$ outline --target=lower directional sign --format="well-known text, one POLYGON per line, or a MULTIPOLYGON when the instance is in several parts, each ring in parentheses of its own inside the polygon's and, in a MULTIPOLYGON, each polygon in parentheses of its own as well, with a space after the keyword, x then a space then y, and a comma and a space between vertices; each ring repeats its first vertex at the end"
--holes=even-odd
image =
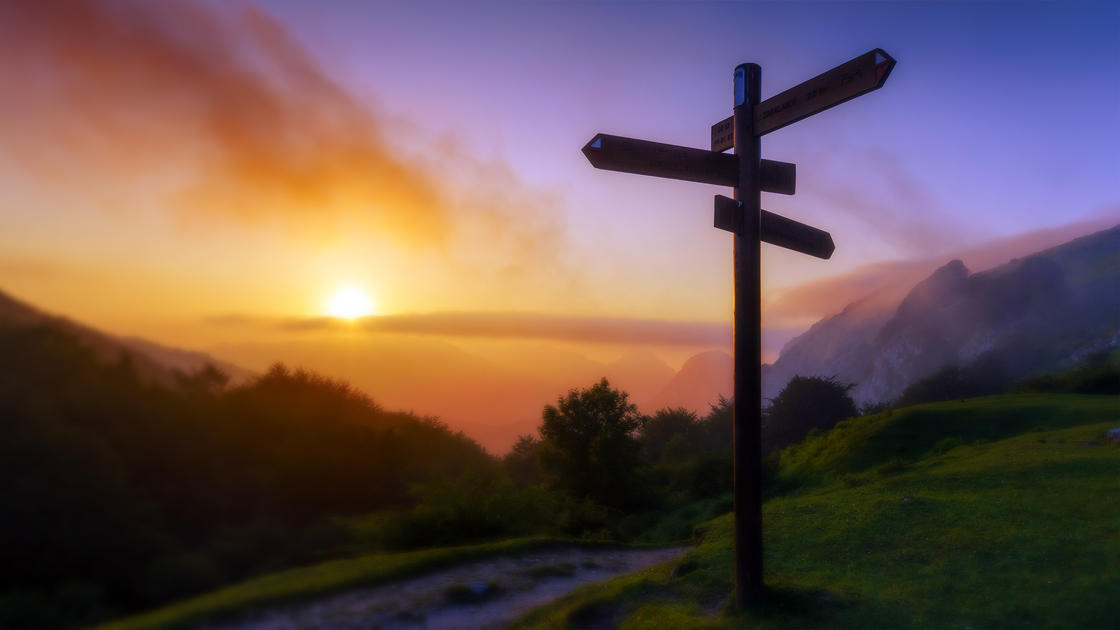
MULTIPOLYGON (((762 209, 760 219, 761 241, 823 259, 829 259, 836 248, 829 233, 767 211, 762 209)), ((715 198, 715 227, 733 232, 739 232, 742 217, 741 202, 718 194, 715 198)))
MULTIPOLYGON (((616 171, 734 187, 739 186, 739 161, 736 155, 603 134, 598 134, 581 150, 595 168, 616 171)), ((760 163, 760 183, 762 191, 790 195, 796 192, 796 165, 763 159, 760 163)))

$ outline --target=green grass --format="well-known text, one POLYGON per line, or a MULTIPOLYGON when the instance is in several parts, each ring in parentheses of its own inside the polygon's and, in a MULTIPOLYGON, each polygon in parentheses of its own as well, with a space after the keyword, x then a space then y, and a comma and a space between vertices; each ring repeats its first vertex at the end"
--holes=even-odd
POLYGON ((379 584, 414 576, 424 572, 499 555, 519 555, 560 545, 611 548, 624 546, 612 543, 536 538, 460 547, 435 549, 393 554, 380 554, 333 561, 310 567, 300 568, 267 575, 146 613, 99 626, 95 630, 147 630, 159 628, 176 628, 196 626, 203 622, 230 617, 245 611, 266 606, 307 600, 352 588, 379 584))
POLYGON ((995 441, 1033 431, 1055 429, 1120 420, 1120 398, 1113 396, 1081 395, 1022 394, 990 396, 959 401, 925 404, 844 421, 837 424, 836 428, 787 449, 782 453, 779 479, 793 485, 803 484, 812 486, 848 474, 857 474, 893 461, 905 463, 914 462, 934 454, 949 443, 971 444, 995 441))
POLYGON ((1120 426, 1120 398, 1073 396, 1007 396, 916 407, 876 418, 856 420, 817 439, 822 443, 791 450, 782 472, 796 472, 813 481, 790 495, 770 499, 763 507, 767 603, 737 615, 729 603, 732 590, 732 522, 729 514, 699 527, 703 540, 681 560, 580 589, 523 617, 513 627, 572 628, 603 625, 622 628, 1116 628, 1120 623, 1120 448, 1098 437, 1106 430, 1120 426), (692 570, 670 578, 672 567, 689 563, 692 570), (913 440, 902 439, 910 427, 913 440))

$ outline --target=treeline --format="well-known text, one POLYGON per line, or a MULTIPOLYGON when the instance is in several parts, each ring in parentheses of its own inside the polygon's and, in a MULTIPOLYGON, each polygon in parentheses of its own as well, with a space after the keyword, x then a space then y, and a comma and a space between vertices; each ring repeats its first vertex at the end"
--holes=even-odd
POLYGON ((144 383, 126 361, 106 366, 78 341, 55 327, 0 328, 0 628, 72 627, 147 608, 256 574, 332 556, 348 538, 338 518, 415 505, 413 486, 498 466, 494 459, 470 439, 434 419, 387 411, 343 382, 279 365, 248 386, 227 390, 228 377, 212 368, 181 379, 181 388, 171 389, 144 383))
POLYGON ((231 389, 227 375, 212 367, 179 378, 178 388, 163 387, 140 379, 127 358, 107 365, 77 340, 55 326, 0 327, 0 629, 74 628, 141 611, 267 572, 353 554, 467 543, 518 536, 545 535, 621 540, 673 540, 687 536, 693 524, 730 509, 732 409, 724 399, 704 418, 678 408, 644 416, 605 380, 585 390, 574 390, 543 410, 540 438, 525 436, 505 458, 493 457, 472 440, 435 419, 386 410, 344 382, 278 364, 249 384, 231 389))

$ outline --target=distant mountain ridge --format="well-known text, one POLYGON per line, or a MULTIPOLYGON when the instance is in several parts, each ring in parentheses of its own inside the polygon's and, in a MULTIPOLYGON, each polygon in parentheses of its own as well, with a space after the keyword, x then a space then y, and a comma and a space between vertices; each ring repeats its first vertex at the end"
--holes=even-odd
POLYGON ((245 382, 257 374, 231 363, 219 360, 204 353, 171 348, 149 341, 133 337, 118 337, 75 322, 67 318, 47 314, 0 291, 0 324, 31 325, 38 324, 56 326, 75 336, 105 362, 119 362, 126 354, 141 378, 167 386, 174 386, 178 383, 174 372, 192 373, 211 363, 229 375, 233 384, 245 382))
POLYGON ((904 388, 946 364, 964 364, 990 350, 999 353, 1012 378, 1073 363, 1091 351, 1120 345, 1120 226, 1116 226, 978 273, 971 273, 958 259, 948 263, 914 287, 893 313, 867 308, 857 301, 836 315, 824 319, 787 344, 774 364, 763 370, 763 396, 772 399, 792 376, 835 375, 840 381, 856 383, 851 395, 859 404, 888 401, 898 396, 904 388))
POLYGON ((720 396, 731 398, 733 394, 733 375, 734 371, 733 358, 722 350, 711 350, 690 357, 669 383, 665 385, 657 395, 638 407, 643 413, 651 414, 666 407, 673 408, 682 407, 703 417, 719 402, 720 396))

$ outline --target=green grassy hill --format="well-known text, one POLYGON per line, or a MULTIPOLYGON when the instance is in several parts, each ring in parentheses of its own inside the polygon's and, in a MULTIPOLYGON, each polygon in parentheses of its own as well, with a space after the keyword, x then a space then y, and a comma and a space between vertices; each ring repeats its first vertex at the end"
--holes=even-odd
POLYGON ((680 561, 581 589, 522 618, 514 627, 574 628, 593 627, 650 628, 910 628, 1114 628, 1120 623, 1120 501, 1120 449, 1102 433, 1120 426, 1120 397, 1053 395, 1049 396, 1003 396, 919 406, 847 422, 782 453, 778 477, 787 494, 770 499, 764 507, 767 604, 743 614, 734 614, 727 599, 732 590, 732 524, 730 514, 697 527, 698 546, 680 561))

